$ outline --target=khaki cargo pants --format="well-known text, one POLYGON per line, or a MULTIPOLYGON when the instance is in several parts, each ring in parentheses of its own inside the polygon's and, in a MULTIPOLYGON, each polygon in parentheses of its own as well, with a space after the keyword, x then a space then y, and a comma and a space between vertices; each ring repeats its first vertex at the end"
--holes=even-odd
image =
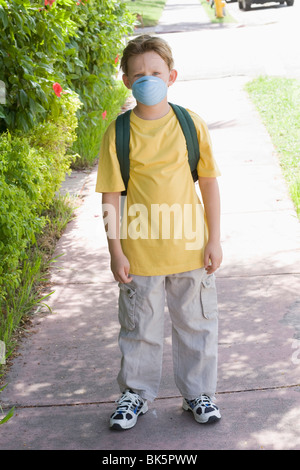
POLYGON ((182 396, 188 399, 195 399, 200 393, 205 393, 211 397, 215 395, 217 376, 218 322, 217 296, 214 275, 207 275, 205 268, 164 276, 141 276, 131 275, 133 279, 130 284, 119 284, 120 291, 119 300, 119 319, 121 327, 119 338, 119 344, 122 355, 121 368, 118 377, 118 381, 121 392, 128 388, 139 394, 142 398, 153 401, 157 395, 161 378, 164 335, 164 311, 166 298, 172 324, 173 367, 175 382, 182 396))

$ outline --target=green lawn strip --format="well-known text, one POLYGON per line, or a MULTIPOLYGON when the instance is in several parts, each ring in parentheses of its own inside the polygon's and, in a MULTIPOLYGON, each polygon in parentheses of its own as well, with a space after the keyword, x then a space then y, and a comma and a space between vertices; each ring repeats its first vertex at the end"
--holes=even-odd
POLYGON ((260 77, 250 82, 246 85, 246 89, 250 97, 257 108, 266 127, 271 137, 273 143, 278 153, 280 164, 299 218, 300 218, 300 170, 299 166, 300 160, 300 80, 275 77, 260 77))
POLYGON ((134 0, 136 1, 128 0, 124 0, 130 12, 135 15, 138 15, 137 20, 137 27, 147 27, 154 26, 158 23, 166 2, 166 0, 134 0))
POLYGON ((201 4, 209 18, 212 23, 220 24, 225 23, 235 23, 238 21, 231 15, 230 15, 228 10, 225 6, 225 14, 223 18, 217 18, 215 15, 215 10, 214 6, 213 9, 210 4, 211 3, 206 0, 199 0, 201 4))

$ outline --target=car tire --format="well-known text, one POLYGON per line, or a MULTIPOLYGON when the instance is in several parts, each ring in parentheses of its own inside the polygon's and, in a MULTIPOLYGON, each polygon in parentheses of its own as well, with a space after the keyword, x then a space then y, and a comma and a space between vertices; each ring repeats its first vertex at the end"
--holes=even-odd
POLYGON ((293 6, 294 4, 294 0, 286 0, 287 7, 288 6, 293 6))
MULTIPOLYGON (((244 11, 249 11, 251 7, 251 0, 242 0, 242 4, 244 11)), ((286 0, 289 1, 293 1, 291 0, 286 0)))

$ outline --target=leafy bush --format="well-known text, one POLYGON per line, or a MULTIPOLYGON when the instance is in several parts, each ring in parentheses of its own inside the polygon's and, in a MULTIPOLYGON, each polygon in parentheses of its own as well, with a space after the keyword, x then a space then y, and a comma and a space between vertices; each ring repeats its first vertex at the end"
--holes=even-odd
POLYGON ((8 286, 16 287, 20 281, 20 263, 26 259, 28 246, 35 242, 35 235, 43 229, 45 222, 43 211, 51 205, 55 194, 64 179, 73 156, 67 154, 68 147, 72 144, 76 137, 75 131, 77 124, 75 113, 80 104, 77 94, 68 94, 63 97, 61 103, 61 112, 56 120, 53 115, 47 123, 41 124, 25 137, 13 135, 8 132, 2 134, 0 142, 0 259, 0 299, 5 297, 8 286))
POLYGON ((45 16, 48 11, 41 9, 41 3, 28 0, 0 0, 0 28, 1 32, 0 45, 0 79, 4 82, 6 89, 6 103, 0 107, 0 131, 19 129, 26 132, 35 125, 45 119, 55 100, 55 95, 52 88, 54 82, 58 81, 62 77, 56 70, 56 58, 63 55, 69 34, 75 34, 76 26, 71 20, 66 10, 59 10, 60 22, 56 23, 53 14, 47 15, 47 22, 45 16), (65 22, 65 27, 60 26, 65 22))
POLYGON ((127 12, 125 4, 119 0, 0 0, 0 80, 4 83, 6 102, 0 101, 0 215, 0 299, 5 297, 7 286, 17 286, 20 280, 20 265, 26 258, 26 251, 29 244, 35 242, 35 234, 40 232, 44 225, 43 210, 50 205, 74 158, 71 147, 76 138, 76 127, 79 121, 78 135, 79 139, 74 150, 84 154, 92 151, 96 157, 103 131, 119 104, 120 89, 115 79, 119 54, 123 48, 123 37, 132 30, 134 18, 127 12), (95 142, 94 147, 86 145, 88 134, 90 143, 95 142))
POLYGON ((84 3, 83 1, 74 9, 71 18, 77 25, 77 31, 66 45, 67 62, 64 58, 62 71, 65 71, 67 85, 79 94, 84 106, 82 112, 88 113, 96 109, 100 112, 104 111, 102 105, 108 88, 115 84, 114 78, 116 74, 119 56, 124 47, 124 37, 132 32, 134 17, 127 12, 125 4, 121 1, 103 0, 99 1, 89 0, 84 3))
POLYGON ((72 147, 72 151, 76 153, 78 156, 72 164, 72 168, 80 169, 81 168, 85 168, 93 165, 99 153, 102 137, 107 127, 112 120, 117 117, 121 107, 129 95, 129 91, 121 81, 116 81, 116 85, 107 87, 102 106, 104 110, 102 113, 96 111, 92 112, 87 116, 82 116, 77 131, 77 138, 72 147))
POLYGON ((44 221, 41 217, 37 217, 36 208, 39 201, 39 186, 43 180, 42 171, 42 163, 37 151, 31 149, 27 139, 23 138, 16 138, 12 139, 11 135, 8 133, 2 136, 0 143, 1 162, 0 173, 0 257, 1 261, 0 268, 0 296, 4 297, 7 286, 16 285, 19 281, 19 261, 24 260, 26 256, 26 249, 29 242, 34 242, 36 233, 40 231, 44 225, 44 221))
POLYGON ((129 15, 123 2, 110 0, 39 0, 0 0, 0 80, 4 82, 6 89, 6 103, 0 105, 0 131, 19 129, 26 132, 36 125, 45 120, 55 104, 54 83, 58 82, 65 91, 72 90, 78 93, 83 104, 82 113, 87 114, 96 109, 101 112, 106 87, 113 83, 112 78, 115 73, 119 54, 123 46, 123 36, 132 30, 133 17, 129 15))
POLYGON ((127 90, 115 79, 119 55, 123 47, 123 38, 132 31, 134 19, 127 11, 124 3, 120 0, 0 0, 0 231, 0 336, 8 345, 16 327, 37 302, 37 287, 43 269, 40 252, 41 239, 48 239, 51 215, 58 200, 55 194, 75 158, 74 151, 81 154, 77 160, 81 166, 91 164, 97 155, 102 135, 107 125, 117 114, 127 95, 127 90), (5 88, 5 100, 3 94, 3 84, 5 88))
POLYGON ((48 117, 47 121, 38 125, 27 134, 30 146, 37 150, 43 161, 43 181, 39 188, 41 201, 41 209, 48 208, 51 204, 56 193, 70 168, 71 163, 77 157, 68 151, 77 138, 76 129, 78 125, 78 120, 75 113, 80 109, 82 105, 76 93, 67 93, 60 98, 52 112, 48 117))
POLYGON ((83 105, 78 116, 79 120, 77 133, 78 137, 73 149, 81 156, 75 162, 76 169, 93 164, 99 151, 102 136, 108 124, 118 113, 128 94, 123 84, 115 79, 120 55, 124 47, 124 37, 133 30, 134 17, 127 12, 126 5, 121 1, 106 0, 98 2, 89 1, 85 3, 82 2, 71 17, 78 26, 77 34, 70 41, 67 45, 68 60, 66 64, 68 72, 66 76, 68 86, 77 92, 83 105))

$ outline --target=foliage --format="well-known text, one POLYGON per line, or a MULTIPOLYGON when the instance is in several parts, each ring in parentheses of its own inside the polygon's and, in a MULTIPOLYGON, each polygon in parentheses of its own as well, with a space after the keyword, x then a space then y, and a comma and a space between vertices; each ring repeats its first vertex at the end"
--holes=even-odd
POLYGON ((74 159, 87 164, 86 154, 91 160, 97 156, 101 138, 108 123, 117 114, 126 94, 115 79, 120 54, 123 49, 125 36, 132 31, 134 18, 128 11, 123 0, 0 0, 0 228, 0 334, 9 338, 18 322, 26 305, 30 308, 38 300, 31 293, 42 269, 39 256, 33 260, 30 254, 37 245, 37 239, 49 229, 49 210, 55 203, 55 195, 74 159), (80 152, 80 157, 73 152, 80 152))
POLYGON ((54 83, 59 83, 65 92, 72 90, 78 93, 83 104, 82 114, 88 113, 96 109, 101 111, 103 95, 107 86, 116 70, 118 55, 123 47, 123 36, 131 30, 133 19, 128 13, 123 2, 110 0, 90 0, 86 1, 66 0, 44 0, 44 8, 41 1, 27 0, 0 0, 0 79, 6 86, 6 103, 0 105, 0 131, 19 129, 26 132, 46 119, 56 105, 56 97, 53 88, 54 83))
POLYGON ((158 22, 164 8, 166 0, 135 0, 134 2, 131 0, 124 0, 129 11, 135 15, 136 19, 136 23, 137 27, 144 27, 155 26, 158 22))
POLYGON ((75 112, 80 105, 76 94, 67 94, 62 99, 62 111, 57 119, 52 118, 47 122, 39 125, 25 137, 10 134, 9 131, 3 134, 0 141, 0 239, 0 299, 5 297, 8 286, 16 287, 20 281, 20 263, 26 259, 28 245, 35 242, 35 234, 41 232, 45 223, 45 219, 42 215, 43 210, 51 205, 55 193, 59 188, 69 167, 72 156, 67 154, 66 151, 76 137, 75 130, 77 123, 75 112))
POLYGON ((0 121, 0 131, 19 129, 26 132, 35 125, 44 120, 54 104, 56 98, 52 88, 54 82, 58 81, 61 77, 55 69, 57 57, 62 56, 65 49, 65 43, 68 39, 69 34, 75 33, 76 26, 71 20, 66 10, 60 9, 57 23, 52 12, 41 8, 41 4, 27 0, 0 0, 0 27, 1 31, 0 46, 0 79, 4 82, 6 90, 6 103, 0 107, 0 117, 4 119, 0 121), (60 27, 64 21, 66 28, 60 27))
POLYGON ((0 0, 0 80, 4 83, 6 91, 6 101, 0 105, 0 134, 2 130, 0 146, 0 298, 4 297, 7 286, 17 286, 20 280, 20 264, 25 260, 28 244, 35 243, 35 234, 42 230, 45 222, 41 212, 50 205, 74 158, 70 149, 76 138, 76 129, 79 119, 80 125, 79 138, 84 138, 87 127, 99 147, 102 129, 110 103, 106 103, 108 96, 116 96, 106 91, 115 88, 115 76, 119 53, 123 47, 123 36, 130 30, 133 19, 128 13, 123 2, 116 0, 0 0))
POLYGON ((74 143, 71 150, 78 155, 74 163, 72 163, 72 168, 80 169, 92 166, 98 156, 102 137, 107 127, 112 120, 117 117, 121 107, 130 93, 129 91, 121 81, 116 80, 115 84, 106 88, 106 92, 103 98, 103 104, 102 104, 104 111, 100 113, 96 111, 91 113, 82 121, 77 130, 78 139, 74 143))
POLYGON ((124 37, 132 32, 134 17, 128 13, 125 4, 119 1, 115 2, 110 0, 102 2, 90 2, 85 4, 81 3, 80 8, 76 8, 76 23, 78 27, 77 33, 67 45, 67 53, 70 60, 66 63, 68 71, 66 75, 68 85, 78 93, 83 104, 81 111, 78 116, 79 120, 77 133, 78 137, 73 149, 80 157, 76 159, 74 167, 79 168, 92 165, 97 157, 102 137, 107 125, 117 114, 127 95, 122 85, 115 79, 120 55, 124 47, 124 37))
POLYGON ((127 12, 124 2, 108 0, 98 2, 90 0, 84 4, 83 2, 77 7, 72 16, 78 27, 76 36, 73 36, 67 46, 66 52, 68 59, 62 63, 63 69, 67 69, 66 77, 68 86, 78 93, 84 105, 84 112, 88 113, 96 109, 99 113, 104 111, 102 104, 108 87, 114 84, 114 77, 116 73, 119 56, 124 47, 123 39, 132 29, 133 18, 127 12))
MULTIPOLYGON (((5 423, 14 416, 15 406, 11 408, 1 420, 0 418, 0 425, 4 424, 5 423)), ((7 385, 6 383, 6 385, 0 388, 0 393, 2 392, 7 385)), ((0 403, 0 413, 3 413, 3 411, 0 403)))
POLYGON ((54 292, 49 292, 47 273, 50 266, 54 263, 58 261, 59 257, 52 258, 57 241, 60 237, 65 227, 73 216, 75 200, 67 196, 58 195, 56 195, 50 208, 43 212, 44 219, 47 221, 42 233, 37 235, 36 244, 28 248, 27 254, 27 258, 20 266, 20 276, 21 280, 17 286, 11 285, 6 285, 6 298, 0 301, 0 337, 6 346, 7 357, 11 354, 13 350, 19 335, 19 330, 15 331, 17 327, 26 324, 33 312, 43 306, 50 308, 44 301, 54 292), (42 291, 45 286, 47 289, 47 293, 42 295, 42 291))

